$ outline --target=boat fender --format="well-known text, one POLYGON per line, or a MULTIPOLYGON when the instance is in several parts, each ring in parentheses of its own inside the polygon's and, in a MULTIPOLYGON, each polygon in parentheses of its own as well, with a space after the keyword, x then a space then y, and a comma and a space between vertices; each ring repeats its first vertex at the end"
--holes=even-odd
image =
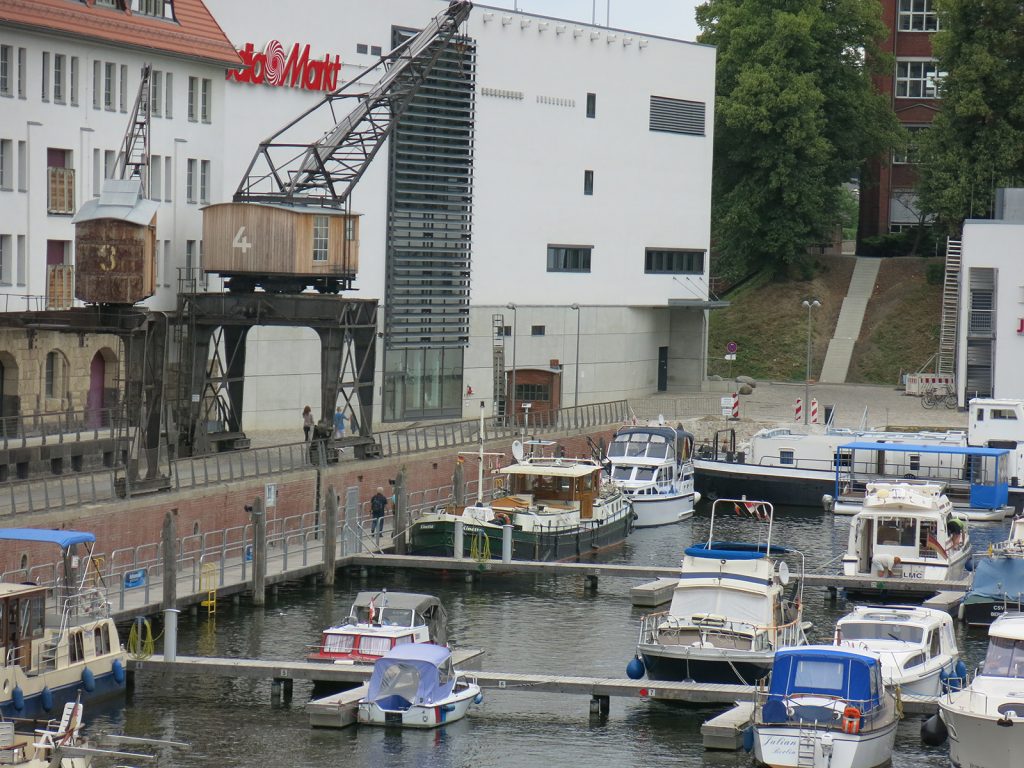
POLYGON ((125 682, 125 669, 120 659, 114 659, 112 666, 112 671, 114 679, 119 686, 125 682))
POLYGON ((49 712, 53 709, 53 694, 49 687, 44 687, 41 693, 41 704, 44 711, 49 712))
POLYGON ((20 686, 15 686, 12 692, 12 703, 15 710, 19 712, 23 710, 25 703, 24 692, 20 686))
POLYGON ((1012 727, 1014 724, 1009 712, 1003 714, 1003 717, 995 722, 997 725, 1003 727, 1012 727))
POLYGON ((81 679, 84 687, 86 691, 92 693, 95 689, 95 677, 93 672, 87 667, 82 670, 81 679))
POLYGON ((443 712, 447 713, 454 712, 457 707, 453 704, 443 704, 440 708, 443 712))
POLYGON ((746 727, 742 733, 742 743, 743 749, 747 752, 751 752, 754 745, 754 733, 752 727, 746 727))
POLYGON ((861 726, 861 712, 856 706, 849 705, 843 710, 842 723, 842 729, 845 734, 859 734, 861 726))
POLYGON ((635 656, 627 665, 626 671, 629 678, 635 680, 641 679, 645 673, 645 666, 643 661, 639 656, 635 656))
POLYGON ((478 692, 474 698, 474 703, 478 705, 480 705, 481 704, 483 700, 483 696, 482 692, 478 692))
POLYGON ((921 742, 928 746, 938 747, 945 743, 948 737, 948 731, 945 724, 939 715, 936 714, 923 721, 921 728, 921 742))
POLYGON ((973 558, 969 557, 965 563, 965 571, 969 572, 973 572, 975 570, 975 566, 973 558))
POLYGON ((957 678, 958 678, 962 681, 965 681, 967 677, 967 669, 965 664, 962 659, 957 661, 955 669, 957 678))

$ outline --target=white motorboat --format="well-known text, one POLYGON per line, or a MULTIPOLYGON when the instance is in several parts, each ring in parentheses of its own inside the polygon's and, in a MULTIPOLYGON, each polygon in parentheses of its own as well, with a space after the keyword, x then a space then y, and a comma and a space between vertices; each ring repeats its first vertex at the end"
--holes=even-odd
POLYGON ((897 686, 904 692, 935 697, 944 691, 950 679, 960 679, 966 674, 956 643, 951 616, 942 611, 916 606, 859 606, 837 622, 834 640, 835 645, 870 651, 876 654, 881 662, 883 679, 887 686, 897 686))
POLYGON ((1019 514, 1012 518, 1007 538, 993 545, 990 553, 994 556, 1024 558, 1024 514, 1019 514))
POLYGON ((634 528, 662 526, 692 517, 695 503, 700 496, 695 494, 692 460, 693 435, 683 430, 660 424, 645 426, 620 427, 607 450, 610 480, 626 494, 635 515, 634 528))
MULTIPOLYGON (((851 519, 847 549, 842 559, 843 575, 889 576, 896 579, 957 580, 962 579, 970 556, 970 540, 967 522, 954 514, 952 506, 937 484, 880 483, 868 483, 862 510, 851 519)), ((859 587, 857 592, 899 594, 899 587, 890 583, 883 587, 859 587)))
POLYGON ((433 643, 444 646, 447 642, 447 615, 436 596, 383 590, 378 592, 359 592, 344 623, 324 629, 320 643, 307 655, 307 660, 339 664, 372 663, 395 647, 408 643, 433 643))
POLYGON ((899 716, 894 694, 883 682, 881 663, 876 655, 867 651, 831 646, 807 646, 782 650, 777 653, 768 688, 757 691, 754 712, 754 756, 759 763, 777 768, 875 768, 891 761, 899 716))
POLYGON ((773 509, 767 502, 721 499, 713 503, 708 543, 686 548, 680 575, 669 610, 648 615, 642 618, 636 657, 626 670, 630 677, 662 680, 752 684, 769 673, 777 648, 806 644, 806 631, 811 625, 802 621, 803 557, 800 552, 771 544, 773 509), (724 504, 729 512, 746 516, 767 536, 753 543, 713 541, 715 517, 724 504), (790 568, 787 559, 799 564, 799 576, 788 590, 790 568))
POLYGON ((1003 614, 994 621, 989 629, 989 647, 982 669, 964 689, 950 692, 939 700, 939 724, 929 720, 925 727, 937 726, 938 736, 933 743, 948 734, 950 758, 956 768, 1016 768, 1021 765, 1024 754, 1024 613, 1003 614))
POLYGON ((4 582, 0 585, 0 613, 5 619, 2 639, 3 657, 0 663, 4 684, 0 693, 0 714, 7 718, 45 718, 70 702, 90 702, 125 694, 127 654, 121 645, 116 625, 110 616, 106 590, 98 576, 92 553, 96 542, 94 534, 80 531, 9 528, 0 530, 0 542, 14 542, 22 550, 28 545, 56 545, 60 553, 52 584, 4 582))
POLYGON ((358 704, 357 719, 360 724, 429 728, 457 721, 465 716, 471 704, 482 702, 481 690, 474 680, 467 678, 453 668, 451 652, 448 648, 427 643, 416 643, 398 646, 376 661, 367 689, 367 694, 358 704))

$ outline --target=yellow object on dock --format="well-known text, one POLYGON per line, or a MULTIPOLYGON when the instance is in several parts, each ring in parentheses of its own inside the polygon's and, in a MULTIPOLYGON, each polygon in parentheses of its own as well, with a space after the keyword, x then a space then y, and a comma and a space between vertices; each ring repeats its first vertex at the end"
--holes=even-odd
POLYGON ((203 563, 201 568, 200 579, 200 591, 207 591, 207 598, 201 601, 201 606, 206 608, 209 616, 217 613, 217 566, 213 563, 203 563))

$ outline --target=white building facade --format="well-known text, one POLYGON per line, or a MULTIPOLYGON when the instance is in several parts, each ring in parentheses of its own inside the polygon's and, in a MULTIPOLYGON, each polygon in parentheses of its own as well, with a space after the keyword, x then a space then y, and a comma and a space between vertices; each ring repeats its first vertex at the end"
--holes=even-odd
MULTIPOLYGON (((476 5, 452 66, 472 68, 468 93, 431 107, 388 141, 354 191, 352 208, 361 214, 357 296, 382 300, 374 408, 375 423, 474 416, 482 399, 493 412, 496 390, 507 389, 510 409, 525 401, 552 407, 641 396, 663 388, 699 389, 705 376, 715 57, 712 47, 476 5), (416 210, 416 236, 396 238, 393 224, 402 195, 428 197, 437 148, 460 142, 459 172, 438 182, 470 191, 459 214, 472 231, 469 253, 428 259, 443 233, 433 232, 429 205, 416 210), (423 163, 413 162, 422 128, 423 163)), ((314 71, 306 88, 244 82, 221 63, 0 24, 0 45, 10 52, 9 94, 0 94, 3 169, 0 179, 1 283, 8 311, 47 301, 48 265, 74 263, 71 212, 98 191, 125 131, 143 61, 155 68, 150 197, 160 201, 156 238, 160 241, 159 288, 149 306, 173 309, 178 269, 201 266, 201 205, 230 200, 259 142, 319 99, 314 71), (53 150, 62 150, 76 175, 67 213, 47 207, 53 150), (64 81, 53 80, 58 55, 64 81)), ((445 2, 313 0, 301 4, 205 0, 205 5, 236 50, 259 54, 277 40, 285 57, 296 51, 346 82, 443 8, 445 2)), ((257 328, 248 339, 245 429, 298 428, 302 404, 319 402, 319 347, 313 332, 257 328)))

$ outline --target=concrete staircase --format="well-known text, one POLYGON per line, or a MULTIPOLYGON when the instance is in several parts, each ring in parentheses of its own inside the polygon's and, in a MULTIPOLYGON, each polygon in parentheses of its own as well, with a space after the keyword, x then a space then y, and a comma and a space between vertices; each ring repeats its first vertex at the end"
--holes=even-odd
POLYGON ((874 258, 858 257, 851 280, 847 295, 844 300, 833 337, 829 344, 819 381, 823 383, 844 383, 846 378, 855 343, 859 335, 863 319, 879 271, 880 259, 874 258))

